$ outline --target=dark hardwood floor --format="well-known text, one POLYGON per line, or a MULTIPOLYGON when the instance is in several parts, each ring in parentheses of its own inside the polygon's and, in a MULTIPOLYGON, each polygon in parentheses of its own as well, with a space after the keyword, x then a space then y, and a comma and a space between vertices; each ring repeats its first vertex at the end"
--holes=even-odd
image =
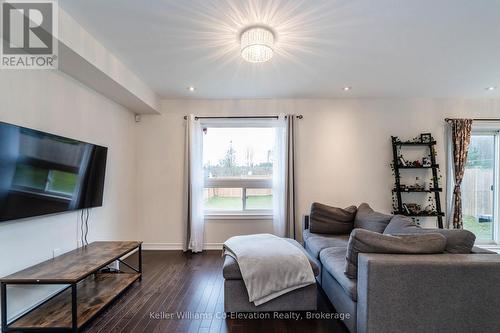
MULTIPOLYGON (((289 319, 238 319, 230 318, 224 319, 223 294, 222 260, 220 251, 208 251, 201 254, 185 254, 180 251, 143 251, 143 280, 135 283, 119 298, 84 329, 86 333, 142 332, 146 333, 159 332, 233 332, 237 333, 264 332, 334 332, 342 333, 347 331, 340 321, 323 319, 303 319, 299 320, 289 319)), ((335 311, 323 294, 319 292, 319 312, 330 313, 335 311)), ((137 259, 132 256, 127 259, 134 265, 137 259)))

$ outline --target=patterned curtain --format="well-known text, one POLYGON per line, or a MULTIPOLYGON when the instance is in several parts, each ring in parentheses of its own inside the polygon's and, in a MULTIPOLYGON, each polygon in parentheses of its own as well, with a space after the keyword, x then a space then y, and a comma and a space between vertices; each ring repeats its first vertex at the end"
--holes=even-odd
POLYGON ((472 119, 450 119, 449 122, 451 126, 452 132, 453 156, 453 166, 455 186, 453 190, 453 229, 463 229, 462 212, 461 187, 462 180, 464 175, 471 135, 472 127, 472 119))

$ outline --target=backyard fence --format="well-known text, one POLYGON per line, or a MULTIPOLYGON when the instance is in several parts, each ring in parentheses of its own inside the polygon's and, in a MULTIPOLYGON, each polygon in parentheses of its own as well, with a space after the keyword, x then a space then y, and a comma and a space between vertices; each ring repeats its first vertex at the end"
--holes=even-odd
MULTIPOLYGON (((205 188, 204 195, 205 200, 215 197, 242 197, 242 188, 205 188)), ((247 188, 247 195, 256 196, 267 196, 272 195, 272 189, 264 188, 247 188)))
POLYGON ((493 212, 493 193, 492 188, 494 177, 492 169, 478 168, 466 168, 462 184, 462 210, 464 215, 468 215, 476 218, 482 215, 492 216, 493 212))

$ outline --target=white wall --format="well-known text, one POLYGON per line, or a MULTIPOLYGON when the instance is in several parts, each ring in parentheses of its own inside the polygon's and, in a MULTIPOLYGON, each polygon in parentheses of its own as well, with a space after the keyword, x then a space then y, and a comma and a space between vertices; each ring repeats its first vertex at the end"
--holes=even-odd
MULTIPOLYGON (((392 210, 391 190, 394 180, 389 165, 392 158, 390 136, 394 135, 410 139, 422 132, 431 132, 438 141, 438 161, 442 167, 442 186, 445 186, 444 117, 500 117, 500 101, 486 100, 354 100, 167 100, 163 102, 163 116, 144 116, 138 127, 138 194, 139 237, 151 248, 180 248, 183 231, 183 183, 184 115, 192 113, 199 115, 250 115, 288 113, 303 114, 305 118, 297 122, 297 178, 298 214, 306 213, 311 203, 317 201, 338 206, 368 202, 376 209, 387 212, 392 210)), ((210 220, 206 222, 205 241, 209 247, 219 244, 232 235, 271 231, 271 221, 216 221, 210 220)), ((433 219, 422 223, 432 225, 433 219)), ((445 193, 441 197, 444 203, 445 193)))
MULTIPOLYGON (((92 209, 91 214, 89 240, 127 240, 137 239, 136 218, 136 137, 134 115, 127 110, 67 76, 57 71, 33 70, 3 70, 0 76, 0 121, 11 123, 105 146, 109 148, 103 207, 92 209)), ((0 276, 4 276, 52 257, 54 248, 65 252, 77 247, 77 213, 66 213, 46 217, 25 219, 20 221, 0 223, 0 276)), ((8 317, 13 317, 32 303, 44 297, 53 290, 51 287, 9 289, 9 307, 8 317)))
POLYGON ((89 33, 67 13, 59 7, 58 35, 59 69, 64 72, 91 87, 95 90, 125 106, 137 113, 143 112, 157 114, 160 107, 160 100, 156 93, 148 86, 118 58, 89 33))

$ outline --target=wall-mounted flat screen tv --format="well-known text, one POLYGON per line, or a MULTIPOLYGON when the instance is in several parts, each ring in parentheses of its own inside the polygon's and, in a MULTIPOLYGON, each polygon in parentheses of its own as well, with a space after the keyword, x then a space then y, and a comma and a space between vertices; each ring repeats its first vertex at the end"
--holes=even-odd
POLYGON ((0 222, 102 206, 107 153, 107 148, 100 146, 26 128, 0 122, 0 222))

